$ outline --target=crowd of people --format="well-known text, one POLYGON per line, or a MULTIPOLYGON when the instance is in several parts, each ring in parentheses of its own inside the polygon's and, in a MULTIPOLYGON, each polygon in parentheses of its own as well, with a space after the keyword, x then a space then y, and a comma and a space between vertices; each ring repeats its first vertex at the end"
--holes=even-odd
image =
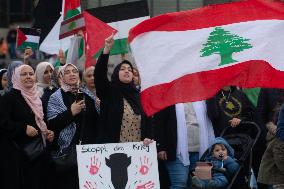
MULTIPOLYGON (((105 48, 99 57, 96 65, 85 69, 80 77, 80 70, 70 62, 61 62, 59 69, 54 68, 54 64, 47 62, 41 62, 35 68, 31 67, 27 61, 13 61, 7 67, 0 70, 0 145, 2 152, 0 158, 0 188, 11 189, 79 189, 78 173, 76 165, 64 169, 54 161, 74 148, 75 144, 89 144, 135 142, 143 141, 145 145, 149 145, 155 139, 157 146, 160 184, 162 189, 209 188, 223 188, 228 185, 240 166, 234 156, 234 150, 224 139, 220 137, 223 130, 228 127, 238 127, 245 122, 256 122, 261 129, 261 134, 253 150, 252 166, 254 173, 258 178, 258 189, 279 188, 284 188, 284 108, 282 104, 284 100, 284 92, 280 89, 261 89, 257 106, 253 106, 243 91, 239 87, 225 86, 211 99, 195 102, 180 103, 170 106, 150 117, 146 116, 141 105, 140 96, 140 79, 138 71, 131 62, 124 60, 115 67, 110 80, 107 78, 109 53, 114 43, 113 35, 105 39, 105 48), (211 180, 201 180, 194 172, 197 162, 208 148, 209 152, 205 160, 212 163, 213 167, 224 170, 218 173, 213 171, 211 180), (40 154, 31 157, 27 151, 27 147, 39 140, 44 149, 40 154)), ((244 182, 240 181, 238 188, 249 188, 244 176, 244 182)))

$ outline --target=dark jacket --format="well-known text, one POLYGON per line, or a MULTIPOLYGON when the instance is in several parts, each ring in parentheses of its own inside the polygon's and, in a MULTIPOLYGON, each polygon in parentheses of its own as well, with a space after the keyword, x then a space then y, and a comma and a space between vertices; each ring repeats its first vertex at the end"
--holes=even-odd
POLYGON ((162 110, 154 115, 155 138, 157 142, 157 150, 158 152, 162 151, 166 151, 168 160, 173 161, 176 159, 177 138, 177 121, 176 116, 175 105, 172 105, 162 110))
POLYGON ((253 120, 253 116, 254 110, 252 105, 246 96, 243 92, 234 88, 233 88, 231 92, 227 91, 222 91, 218 92, 215 96, 210 99, 206 101, 208 115, 212 123, 214 129, 215 137, 220 136, 220 135, 224 128, 225 128, 230 125, 229 121, 233 118, 238 118, 242 120, 240 121, 251 121, 253 120), (229 104, 230 102, 230 106, 226 106, 229 104))
MULTIPOLYGON (((212 155, 213 151, 212 147, 216 144, 222 144, 226 147, 227 151, 228 158, 227 159, 223 161, 223 166, 226 170, 226 175, 228 178, 232 178, 239 168, 239 165, 234 158, 234 151, 232 147, 228 144, 226 140, 221 137, 216 137, 212 145, 209 150, 210 153, 205 157, 205 161, 208 161, 212 163, 213 164, 213 168, 218 169, 222 168, 222 160, 217 158, 212 155)), ((223 173, 217 172, 216 172, 214 176, 218 175, 223 176, 223 173)))
POLYGON ((259 141, 265 143, 265 139, 267 132, 266 123, 271 122, 275 123, 273 124, 277 124, 278 117, 278 113, 275 112, 275 109, 278 103, 281 105, 283 101, 281 103, 281 99, 280 97, 282 93, 282 89, 274 89, 264 88, 260 90, 256 112, 256 116, 255 117, 256 123, 260 126, 261 130, 261 134, 260 139, 259 141))
POLYGON ((42 102, 43 109, 44 115, 44 119, 46 123, 47 121, 47 109, 48 103, 50 96, 58 89, 54 87, 52 89, 48 88, 44 89, 44 92, 41 98, 42 102))
POLYGON ((1 120, 1 128, 5 133, 16 141, 16 143, 22 146, 27 143, 32 139, 26 135, 26 129, 27 125, 33 126, 35 128, 39 130, 39 129, 35 121, 35 116, 31 109, 26 102, 18 89, 11 89, 11 91, 5 94, 2 98, 1 109, 0 108, 1 120))
MULTIPOLYGON (((97 95, 101 101, 100 105, 102 122, 101 126, 101 134, 102 138, 100 139, 102 143, 114 143, 119 142, 120 138, 120 133, 122 121, 123 111, 123 101, 121 98, 120 88, 109 81, 107 77, 109 54, 101 54, 97 62, 94 73, 95 78, 95 82, 97 95)), ((146 117, 144 113, 142 113, 141 118, 141 140, 147 137, 152 139, 151 135, 152 131, 151 124, 151 120, 146 117)))
POLYGON ((60 132, 66 127, 73 122, 77 123, 76 124, 76 132, 73 141, 74 143, 78 144, 80 137, 81 132, 82 124, 84 124, 84 129, 82 135, 82 142, 85 144, 92 144, 97 143, 98 131, 99 125, 98 127, 99 121, 99 115, 96 110, 94 100, 88 96, 89 95, 84 94, 85 99, 86 111, 82 111, 78 115, 74 116, 72 115, 71 108, 72 103, 76 100, 76 96, 69 92, 65 92, 61 89, 57 89, 61 91, 62 95, 64 104, 67 108, 67 109, 64 113, 59 114, 54 118, 49 120, 48 123, 48 127, 55 132, 55 141, 58 137, 60 132), (83 116, 85 116, 84 121, 83 123, 83 116))
POLYGON ((4 171, 5 173, 4 182, 0 182, 0 187, 1 188, 9 188, 13 185, 18 185, 14 187, 17 188, 43 189, 46 187, 46 183, 44 179, 47 177, 47 163, 46 156, 42 156, 34 162, 30 162, 23 156, 22 149, 24 145, 30 142, 33 138, 27 136, 26 131, 27 125, 30 125, 39 130, 39 129, 35 121, 35 116, 31 109, 25 101, 20 91, 15 89, 11 89, 11 91, 7 93, 2 97, 0 109, 0 131, 2 132, 3 138, 6 138, 4 142, 5 144, 3 148, 1 147, 2 150, 7 149, 6 153, 11 153, 6 155, 4 163, 7 163, 2 167, 1 165, 1 172, 4 171), (8 186, 5 185, 5 182, 10 182, 8 186), (1 187, 3 183, 5 187, 1 187))
POLYGON ((276 137, 283 142, 284 142, 284 104, 282 104, 280 111, 278 120, 277 127, 276 137))

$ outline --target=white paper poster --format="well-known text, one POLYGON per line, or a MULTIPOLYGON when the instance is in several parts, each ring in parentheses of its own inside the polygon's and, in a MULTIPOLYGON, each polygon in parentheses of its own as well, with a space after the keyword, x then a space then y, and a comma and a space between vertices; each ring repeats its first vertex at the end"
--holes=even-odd
POLYGON ((156 143, 154 142, 148 146, 144 146, 142 142, 132 142, 130 143, 117 143, 103 144, 81 145, 77 145, 77 155, 80 189, 160 189, 158 170, 157 158, 156 143))

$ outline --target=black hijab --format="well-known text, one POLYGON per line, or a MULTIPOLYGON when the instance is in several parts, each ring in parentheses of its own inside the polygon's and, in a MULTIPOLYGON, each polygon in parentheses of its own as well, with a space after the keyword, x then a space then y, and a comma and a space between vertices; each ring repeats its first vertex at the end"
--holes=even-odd
POLYGON ((119 90, 122 98, 125 98, 132 108, 135 113, 135 114, 140 115, 142 114, 142 108, 141 108, 139 92, 136 88, 133 81, 127 84, 126 83, 122 83, 119 79, 119 73, 120 69, 123 64, 128 64, 131 68, 133 71, 133 67, 132 65, 129 61, 125 60, 124 59, 121 63, 116 66, 111 77, 111 81, 112 85, 116 86, 119 90))
POLYGON ((0 72, 0 83, 1 81, 0 86, 0 90, 3 90, 4 89, 2 85, 2 81, 1 83, 3 75, 7 72, 7 69, 1 69, 0 72))

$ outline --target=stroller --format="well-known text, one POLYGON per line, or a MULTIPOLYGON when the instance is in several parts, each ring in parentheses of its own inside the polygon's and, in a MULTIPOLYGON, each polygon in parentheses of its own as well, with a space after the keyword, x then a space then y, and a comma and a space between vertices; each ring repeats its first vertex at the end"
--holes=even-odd
MULTIPOLYGON (((227 127, 222 131, 221 135, 231 146, 235 152, 235 157, 240 166, 238 170, 234 176, 230 180, 230 184, 225 189, 245 189, 250 188, 249 183, 251 175, 252 157, 252 149, 256 142, 259 137, 261 131, 257 124, 253 122, 242 122, 240 125, 234 128, 232 127, 227 127)), ((204 161, 205 157, 210 153, 208 148, 202 156, 199 161, 204 161)))

